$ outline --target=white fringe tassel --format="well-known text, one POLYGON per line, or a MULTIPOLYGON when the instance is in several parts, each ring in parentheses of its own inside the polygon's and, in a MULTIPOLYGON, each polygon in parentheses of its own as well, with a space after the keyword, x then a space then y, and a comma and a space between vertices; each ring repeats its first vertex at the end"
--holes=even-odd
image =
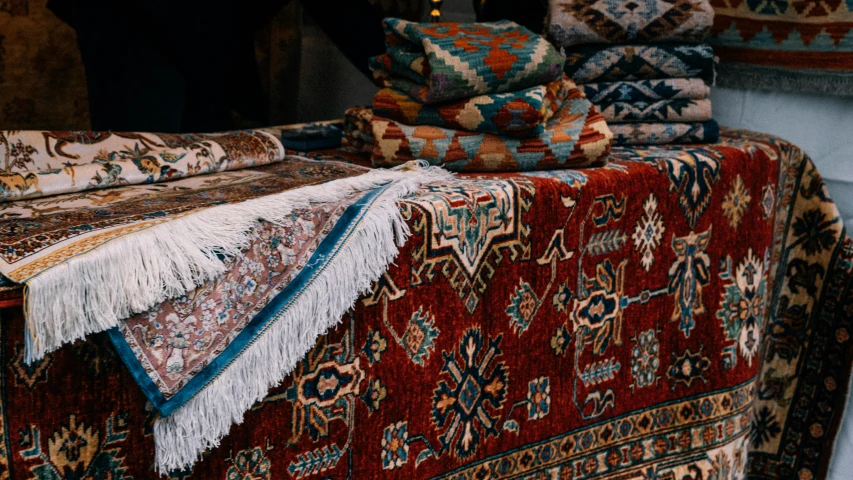
MULTIPOLYGON (((305 187, 238 203, 213 207, 159 224, 146 230, 121 237, 48 270, 25 282, 25 310, 27 314, 26 362, 32 362, 65 344, 117 326, 119 321, 149 309, 168 299, 182 295, 224 272, 226 266, 216 255, 234 256, 247 246, 250 231, 260 219, 280 223, 295 209, 317 203, 338 201, 357 191, 367 191, 392 182, 399 182, 383 195, 383 204, 392 205, 394 201, 424 183, 449 178, 450 174, 438 168, 426 168, 424 164, 407 164, 396 170, 373 170, 361 175, 314 186, 305 187)), ((387 263, 393 244, 387 237, 390 233, 389 223, 401 232, 403 228, 397 214, 388 207, 366 221, 366 229, 374 222, 389 230, 385 236, 375 233, 377 240, 387 240, 388 244, 364 243, 359 260, 369 258, 380 272, 387 263), (382 215, 389 217, 383 221, 377 217, 382 215), (375 249, 381 253, 366 252, 375 249)), ((340 288, 360 286, 373 280, 362 271, 340 272, 361 277, 347 284, 331 283, 340 287, 313 294, 319 304, 338 304, 337 298, 324 298, 333 292, 339 295, 350 294, 340 288)))
POLYGON ((338 254, 269 329, 213 382, 168 417, 157 420, 153 428, 156 447, 155 464, 160 473, 190 467, 206 449, 216 447, 232 426, 242 422, 244 413, 254 404, 265 397, 269 389, 280 384, 315 343, 318 337, 340 322, 346 311, 353 307, 358 297, 367 291, 392 262, 409 233, 397 205, 398 200, 412 193, 422 184, 451 177, 440 169, 431 168, 392 184, 376 201, 350 239, 340 250, 338 254))

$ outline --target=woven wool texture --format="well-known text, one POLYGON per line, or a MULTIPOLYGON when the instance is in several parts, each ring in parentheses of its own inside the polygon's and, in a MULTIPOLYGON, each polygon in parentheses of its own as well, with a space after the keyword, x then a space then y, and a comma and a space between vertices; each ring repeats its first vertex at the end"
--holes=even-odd
POLYGON ((582 97, 581 92, 575 87, 561 108, 548 124, 541 134, 531 137, 519 138, 447 129, 426 125, 409 125, 374 116, 371 122, 375 144, 372 159, 374 166, 381 167, 395 166, 416 159, 423 159, 433 164, 441 165, 451 171, 480 172, 541 170, 548 169, 599 166, 605 163, 610 148, 611 134, 604 119, 591 103, 582 97))
POLYGON ((630 123, 608 124, 613 134, 613 145, 655 145, 701 143, 713 143, 719 139, 720 130, 717 122, 713 120, 703 122, 681 123, 630 123))
POLYGON ((731 0, 714 0, 715 20, 710 41, 720 59, 718 85, 725 87, 751 89, 781 90, 799 92, 817 92, 835 95, 853 95, 853 2, 836 0, 824 1, 763 2, 731 0))
POLYGON ((381 89, 374 98, 373 113, 380 117, 411 125, 428 125, 474 132, 525 137, 542 133, 548 120, 557 112, 572 90, 578 87, 570 80, 563 78, 549 84, 501 94, 483 95, 436 105, 423 104, 402 93, 389 88, 381 89))
POLYGON ((697 100, 710 98, 710 87, 702 80, 697 78, 687 79, 675 78, 670 79, 593 83, 580 86, 585 95, 590 101, 599 106, 620 102, 640 102, 651 103, 663 100, 678 99, 688 99, 697 100))
POLYGON ((706 142, 717 139, 708 123, 712 118, 709 83, 714 81, 714 55, 710 47, 702 44, 711 28, 713 21, 713 11, 708 0, 642 0, 627 2, 615 0, 551 0, 547 30, 551 39, 567 56, 565 72, 578 83, 609 124, 617 128, 617 144, 650 144, 694 142, 706 142))
POLYGON ((549 0, 548 34, 558 47, 568 47, 583 44, 612 43, 617 44, 667 42, 686 42, 701 43, 711 29, 714 13, 708 0, 631 0, 549 0))
MULTIPOLYGON (((0 469, 8 479, 238 479, 417 480, 430 478, 479 479, 622 479, 701 480, 824 478, 848 389, 853 352, 853 245, 815 167, 799 148, 780 139, 753 133, 726 131, 717 144, 615 148, 605 168, 459 176, 426 184, 395 204, 410 234, 395 259, 331 329, 314 341, 304 358, 189 470, 161 476, 151 468, 157 442, 151 426, 160 421, 130 372, 103 334, 63 347, 34 365, 23 363, 25 323, 20 311, 3 310, 0 339, 5 374, 0 377, 0 469)), ((288 260, 293 237, 325 220, 311 208, 283 223, 263 225, 233 261, 244 266, 186 296, 163 302, 148 315, 151 337, 136 327, 134 335, 160 354, 159 363, 179 367, 180 357, 192 364, 221 313, 232 313, 279 280, 270 274, 275 259, 288 260)), ((332 150, 310 155, 335 161, 324 166, 328 174, 362 157, 332 150)), ((0 217, 1 227, 50 225, 52 214, 31 218, 0 217)), ((266 373, 270 363, 262 361, 246 372, 250 378, 266 373)), ((243 190, 250 193, 270 187, 257 176, 243 190)), ((152 200, 167 208, 170 198, 155 194, 152 200)), ((107 209, 127 208, 117 199, 107 209)))
MULTIPOLYGON (((277 137, 265 132, 237 132, 232 134, 192 137, 193 148, 169 162, 184 169, 166 182, 154 184, 131 176, 108 191, 97 185, 51 197, 0 202, 2 238, 0 273, 27 288, 25 362, 37 364, 63 345, 105 331, 160 417, 152 424, 158 449, 154 461, 159 473, 190 466, 205 449, 215 444, 250 407, 291 370, 317 337, 338 321, 359 294, 382 273, 406 235, 396 203, 425 182, 451 178, 445 170, 424 168, 416 162, 397 169, 372 169, 346 164, 285 156, 277 137), (202 327, 193 317, 174 323, 191 301, 185 296, 208 295, 202 327), (208 168, 199 160, 214 157, 238 170, 208 168), (134 315, 156 306, 156 312, 134 315), (177 299, 175 304, 160 304, 167 299, 177 299)), ((58 150, 84 159, 109 155, 93 133, 80 132, 79 139, 70 140, 58 150)), ((69 132, 0 132, 28 152, 26 139, 55 138, 69 132)), ((142 133, 122 136, 129 151, 141 151, 150 142, 177 138, 142 133)), ((28 166, 38 170, 45 159, 33 158, 28 166)), ((54 174, 73 177, 74 170, 54 174)))
POLYGON ((564 59, 546 39, 510 21, 490 23, 432 24, 415 23, 399 19, 384 19, 387 52, 370 60, 370 65, 377 79, 387 87, 403 92, 423 103, 435 103, 473 97, 479 95, 516 91, 549 83, 560 77, 564 59))
POLYGON ((346 110, 344 116, 342 145, 362 153, 368 154, 372 153, 374 144, 370 122, 374 112, 368 107, 353 107, 346 110))
POLYGON ((681 78, 697 78, 712 84, 714 75, 714 54, 712 48, 707 45, 669 44, 651 45, 579 46, 566 52, 565 73, 578 84, 640 80, 681 78))
POLYGON ((0 166, 0 202, 120 186, 157 183, 204 174, 264 165, 282 160, 284 156, 284 149, 275 137, 265 132, 250 130, 225 133, 205 134, 177 134, 125 132, 25 131, 0 131, 0 158, 5 158, 4 164, 0 166))
POLYGON ((696 100, 684 99, 673 99, 648 103, 640 101, 616 102, 608 104, 599 104, 598 108, 607 122, 612 123, 645 122, 694 122, 710 120, 712 116, 711 100, 707 99, 696 100))

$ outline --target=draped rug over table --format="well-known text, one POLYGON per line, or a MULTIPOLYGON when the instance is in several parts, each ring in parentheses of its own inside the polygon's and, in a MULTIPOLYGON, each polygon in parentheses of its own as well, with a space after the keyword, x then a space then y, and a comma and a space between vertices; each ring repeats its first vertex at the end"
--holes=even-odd
MULTIPOLYGON (((283 323, 312 288, 300 282, 301 271, 313 277, 340 244, 340 258, 352 242, 337 232, 410 177, 394 180, 296 208, 287 216, 253 223, 236 255, 222 255, 222 273, 105 331, 26 362, 23 310, 3 310, 0 331, 0 472, 11 480, 72 478, 195 479, 574 479, 611 478, 681 480, 748 478, 779 480, 823 478, 845 402, 853 359, 853 245, 815 167, 798 147, 774 137, 724 129, 716 144, 615 147, 606 167, 552 171, 462 174, 424 183, 394 206, 411 233, 392 265, 355 264, 353 271, 383 271, 338 323, 317 339, 290 371, 243 415, 221 415, 250 395, 220 386, 232 367, 167 417, 162 415, 207 378, 205 373, 245 344, 240 336, 255 331, 261 344, 283 323), (218 391, 234 395, 192 417, 213 435, 221 425, 241 419, 188 469, 158 473, 152 463, 180 464, 173 452, 156 453, 176 437, 163 434, 182 421, 180 414, 218 391), (278 317, 279 301, 293 306, 278 317)), ((334 185, 363 178, 368 157, 334 149, 261 167, 175 181, 0 203, 0 237, 43 238, 55 219, 63 232, 71 211, 95 225, 139 209, 151 219, 203 200, 223 203, 185 216, 199 215, 284 192, 286 182, 334 185), (186 182, 212 179, 189 188, 186 182)), ((253 383, 287 362, 265 359, 244 370, 239 356, 231 366, 253 383)), ((341 292, 327 287, 319 304, 331 303, 341 292)))
MULTIPOLYGON (((34 363, 63 344, 108 329, 116 349, 162 417, 154 426, 158 468, 163 471, 189 466, 204 449, 214 446, 256 401, 288 374, 319 336, 336 323, 355 300, 383 272, 408 232, 395 203, 424 183, 449 176, 442 171, 411 163, 394 170, 370 170, 351 165, 287 157, 276 138, 263 132, 240 132, 215 136, 96 133, 66 140, 62 157, 81 161, 63 170, 44 173, 51 160, 32 139, 50 141, 62 132, 0 132, 15 161, 23 151, 30 160, 16 163, 12 173, 28 179, 30 163, 68 194, 19 201, 4 208, 4 215, 14 215, 1 240, 0 273, 25 285, 27 326, 27 360, 34 363), (187 320, 175 325, 162 303, 198 289, 219 291, 222 301, 199 330, 187 320), (90 172, 114 171, 113 184, 135 184, 119 190, 98 190, 102 185, 86 185, 90 172), (182 180, 159 184, 146 175, 158 158, 182 180), (243 159, 242 167, 267 163, 262 167, 200 176, 196 174, 228 169, 209 164, 233 166, 243 159), (127 143, 120 152, 105 150, 101 138, 127 143), (258 289, 238 304, 227 301, 237 292, 258 289), (172 140, 168 153, 156 152, 157 145, 172 140), (272 250, 285 254, 274 261, 262 253, 272 250), (264 270, 264 277, 245 276, 264 270), (239 144, 245 138, 265 140, 239 144), (163 357, 163 345, 169 346, 170 354, 163 357), (75 178, 78 168, 87 176, 75 178)), ((33 187, 17 192, 36 197, 33 187)))

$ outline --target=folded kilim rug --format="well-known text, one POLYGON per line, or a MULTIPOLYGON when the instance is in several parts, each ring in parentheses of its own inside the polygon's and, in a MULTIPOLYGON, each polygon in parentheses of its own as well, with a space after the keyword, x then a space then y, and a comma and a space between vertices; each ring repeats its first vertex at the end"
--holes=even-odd
POLYGON ((642 80, 596 83, 585 84, 580 86, 585 95, 593 104, 600 105, 611 104, 617 102, 640 102, 651 103, 663 100, 676 99, 691 99, 695 100, 706 99, 710 97, 710 88, 702 79, 672 78, 674 79, 642 80))
MULTIPOLYGON (((642 145, 649 144, 654 145, 688 143, 708 143, 716 141, 719 135, 719 126, 717 122, 711 119, 706 121, 681 123, 674 122, 654 123, 645 122, 635 123, 608 123, 607 127, 613 136, 612 145, 642 145)), ((355 108, 347 111, 347 117, 358 120, 345 122, 352 128, 345 130, 345 144, 363 153, 369 154, 373 152, 375 142, 373 130, 370 126, 370 119, 374 117, 372 111, 367 108, 355 108)), ((510 171, 503 168, 519 168, 511 163, 507 166, 498 165, 491 167, 496 171, 510 171)), ((450 170, 458 167, 452 165, 443 165, 450 170)), ((406 125, 398 125, 402 130, 406 125)), ((401 158, 414 158, 408 155, 401 158)))
POLYGON ((700 122, 712 119, 711 101, 707 99, 698 100, 682 99, 672 99, 648 103, 640 101, 628 102, 618 102, 596 105, 607 122, 617 123, 636 122, 700 122))
POLYGON ((559 0, 549 0, 548 34, 558 47, 569 47, 581 44, 612 43, 616 44, 670 42, 686 42, 701 43, 711 29, 714 13, 708 0, 559 0))
POLYGON ((853 1, 808 1, 760 2, 732 0, 713 0, 713 4, 716 14, 710 42, 720 59, 718 85, 726 87, 818 92, 832 94, 853 95, 853 1))
POLYGON ((520 90, 549 83, 560 77, 564 59, 546 39, 512 22, 425 24, 387 17, 384 21, 387 53, 370 59, 370 66, 378 80, 388 87, 403 92, 423 103, 435 103, 489 94, 520 90))
POLYGON ((640 145, 649 144, 656 145, 694 143, 712 143, 717 141, 719 137, 719 125, 714 119, 703 122, 683 123, 634 123, 608 124, 613 134, 613 145, 640 145))
POLYGON ((674 78, 697 78, 711 84, 714 79, 714 53, 711 47, 707 45, 670 44, 647 45, 580 46, 566 49, 565 73, 579 84, 633 80, 669 79, 674 78))
POLYGON ((373 103, 373 113, 380 117, 411 125, 430 125, 450 129, 465 130, 473 132, 524 137, 541 134, 544 130, 547 122, 567 100, 570 93, 577 90, 577 86, 567 77, 547 84, 513 92, 478 96, 445 103, 432 105, 419 102, 401 92, 388 88, 382 89, 375 95, 373 103))
POLYGON ((611 143, 611 134, 604 120, 592 104, 584 98, 578 89, 574 88, 565 102, 540 135, 524 138, 519 138, 446 129, 427 125, 413 126, 374 116, 370 121, 375 142, 372 159, 374 167, 396 166, 418 158, 435 165, 440 165, 452 171, 469 172, 505 172, 598 166, 605 164, 611 143))
POLYGON ((426 182, 449 178, 449 174, 412 163, 395 170, 369 170, 363 167, 284 156, 284 149, 274 136, 263 132, 240 132, 197 138, 152 134, 121 134, 121 146, 91 140, 112 136, 98 133, 71 135, 61 132, 0 132, 1 143, 14 146, 7 157, 16 160, 14 173, 25 179, 42 172, 51 148, 72 165, 51 174, 55 185, 82 185, 80 192, 1 203, 0 274, 25 286, 26 361, 34 366, 57 347, 107 329, 116 350, 159 414, 152 427, 157 446, 156 466, 162 472, 191 465, 205 449, 215 445, 254 403, 285 377, 315 342, 385 270, 407 232, 395 202, 426 182), (148 145, 177 144, 183 138, 187 143, 167 150, 178 160, 168 163, 158 151, 155 156, 170 165, 183 165, 180 180, 153 184, 129 166, 148 174, 148 164, 133 161, 144 156, 155 157, 148 145), (112 180, 121 189, 100 189, 100 183, 87 187, 88 178, 75 176, 76 162, 85 166, 112 158, 125 159, 125 152, 134 152, 112 180), (204 160, 214 159, 221 164, 268 165, 204 175, 204 160), (179 317, 202 292, 207 297, 201 316, 179 317))

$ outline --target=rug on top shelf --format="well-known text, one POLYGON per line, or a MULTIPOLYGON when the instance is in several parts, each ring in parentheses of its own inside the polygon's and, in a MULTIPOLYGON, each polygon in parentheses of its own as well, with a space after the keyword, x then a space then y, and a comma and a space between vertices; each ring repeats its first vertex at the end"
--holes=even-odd
POLYGON ((791 91, 807 91, 832 94, 853 95, 853 2, 848 1, 743 2, 739 0, 713 0, 715 19, 710 40, 720 60, 717 83, 721 87, 767 89, 791 91))

